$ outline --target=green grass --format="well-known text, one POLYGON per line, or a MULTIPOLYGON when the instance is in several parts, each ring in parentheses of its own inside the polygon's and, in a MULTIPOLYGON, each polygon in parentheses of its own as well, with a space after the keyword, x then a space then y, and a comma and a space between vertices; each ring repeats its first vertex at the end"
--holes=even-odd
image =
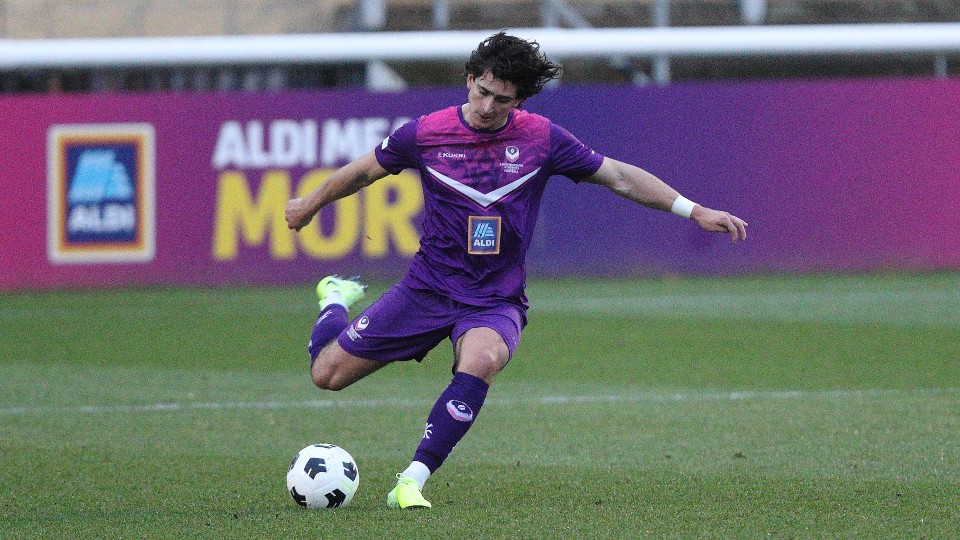
POLYGON ((16 538, 957 538, 960 530, 960 276, 952 274, 606 281, 533 281, 528 292, 534 306, 518 354, 494 384, 479 421, 424 490, 434 509, 420 512, 391 512, 383 504, 395 473, 405 467, 419 439, 427 411, 450 379, 451 351, 445 342, 422 363, 396 364, 338 394, 311 387, 304 344, 316 313, 309 287, 264 289, 157 289, 0 295, 0 539, 16 538), (335 442, 352 452, 361 470, 361 488, 350 507, 330 512, 304 511, 285 493, 284 474, 294 452, 313 442, 335 442))

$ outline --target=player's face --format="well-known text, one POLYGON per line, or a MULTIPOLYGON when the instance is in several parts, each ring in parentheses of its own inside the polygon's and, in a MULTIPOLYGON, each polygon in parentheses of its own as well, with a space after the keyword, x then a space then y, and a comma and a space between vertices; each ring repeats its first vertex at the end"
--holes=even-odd
POLYGON ((481 76, 467 75, 468 101, 463 110, 465 120, 472 128, 480 130, 494 130, 503 126, 507 121, 510 111, 521 104, 522 100, 517 98, 517 89, 513 83, 495 78, 489 70, 481 76))

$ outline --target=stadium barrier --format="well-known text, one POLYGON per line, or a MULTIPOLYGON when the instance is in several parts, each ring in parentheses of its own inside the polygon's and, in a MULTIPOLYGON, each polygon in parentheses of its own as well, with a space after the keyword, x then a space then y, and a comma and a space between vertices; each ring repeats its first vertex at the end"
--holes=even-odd
MULTIPOLYGON (((265 63, 453 60, 459 62, 495 30, 474 31, 402 32, 358 33, 122 38, 104 39, 0 40, 0 69, 131 66, 243 64, 265 63)), ((886 24, 791 25, 748 27, 593 28, 589 29, 537 28, 517 29, 513 32, 524 38, 537 40, 553 58, 629 55, 641 57, 668 56, 738 56, 783 55, 954 53, 960 51, 960 23, 905 23, 886 24)))
MULTIPOLYGON (((387 178, 325 210, 320 219, 297 235, 287 230, 282 216, 285 200, 316 186, 335 168, 371 149, 405 119, 464 101, 464 88, 373 94, 361 90, 252 93, 21 96, 0 98, 0 175, 0 286, 3 290, 165 284, 209 285, 303 283, 332 272, 396 278, 417 248, 422 200, 417 177, 410 172, 387 178)), ((529 101, 527 109, 550 117, 601 153, 648 168, 697 202, 734 212, 750 222, 748 241, 733 246, 723 235, 711 235, 671 214, 646 210, 597 187, 554 177, 546 192, 528 266, 535 275, 728 274, 750 272, 960 269, 960 188, 955 165, 960 155, 960 81, 921 79, 872 80, 677 84, 668 87, 584 86, 550 89, 529 101)))

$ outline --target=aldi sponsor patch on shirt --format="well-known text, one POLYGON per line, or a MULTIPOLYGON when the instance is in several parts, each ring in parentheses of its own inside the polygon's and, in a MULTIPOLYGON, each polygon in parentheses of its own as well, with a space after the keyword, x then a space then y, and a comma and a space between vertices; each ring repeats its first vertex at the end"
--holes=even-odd
POLYGON ((468 231, 469 235, 468 242, 468 253, 475 255, 499 254, 500 249, 501 225, 501 217, 497 216, 469 216, 468 221, 468 231))

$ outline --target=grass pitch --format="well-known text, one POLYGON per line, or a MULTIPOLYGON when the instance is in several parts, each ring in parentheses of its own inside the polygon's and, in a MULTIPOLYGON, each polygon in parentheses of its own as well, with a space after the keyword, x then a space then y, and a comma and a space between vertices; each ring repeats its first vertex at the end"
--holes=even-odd
POLYGON ((404 468, 419 440, 427 412, 450 378, 451 348, 443 343, 423 363, 394 364, 339 394, 311 387, 304 348, 317 310, 309 289, 171 289, 3 294, 0 304, 0 538, 760 538, 956 538, 960 529, 960 275, 907 275, 603 281, 533 281, 528 292, 534 306, 518 353, 493 386, 479 420, 424 491, 435 507, 430 511, 392 512, 383 504, 396 472, 404 468), (338 443, 352 453, 360 465, 361 487, 351 507, 327 512, 302 510, 285 493, 285 470, 297 449, 314 442, 338 443))

